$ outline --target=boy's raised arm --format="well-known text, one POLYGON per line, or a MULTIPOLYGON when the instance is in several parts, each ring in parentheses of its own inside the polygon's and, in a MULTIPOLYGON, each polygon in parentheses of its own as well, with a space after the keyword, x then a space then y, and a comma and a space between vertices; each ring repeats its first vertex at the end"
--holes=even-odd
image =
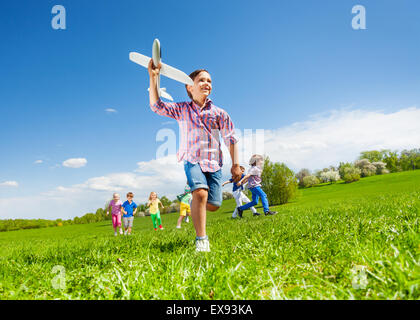
POLYGON ((161 68, 161 64, 160 63, 158 67, 154 67, 152 58, 150 59, 148 67, 148 69, 150 80, 149 95, 150 105, 153 105, 157 103, 159 99, 159 95, 157 89, 157 80, 161 68))
POLYGON ((161 100, 158 92, 157 85, 159 74, 161 67, 161 63, 157 68, 153 64, 153 60, 151 59, 148 66, 148 70, 150 79, 149 94, 149 100, 152 111, 160 115, 165 116, 172 118, 176 120, 180 117, 181 112, 180 111, 179 104, 175 103, 168 103, 161 100))

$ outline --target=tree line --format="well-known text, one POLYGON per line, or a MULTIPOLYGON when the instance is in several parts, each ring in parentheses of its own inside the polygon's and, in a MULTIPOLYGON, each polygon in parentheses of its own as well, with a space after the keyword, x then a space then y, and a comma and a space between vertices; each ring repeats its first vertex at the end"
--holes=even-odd
MULTIPOLYGON (((305 188, 327 183, 331 184, 343 180, 346 184, 357 181, 364 177, 403 171, 420 169, 420 149, 404 150, 400 152, 388 150, 374 150, 361 152, 359 158, 353 162, 342 162, 336 167, 332 166, 319 170, 315 170, 312 174, 309 169, 302 169, 296 174, 283 163, 275 162, 271 162, 269 157, 265 157, 264 166, 262 174, 262 187, 268 197, 270 205, 279 205, 287 203, 296 196, 298 188, 305 188)), ((9 231, 23 229, 27 229, 69 225, 74 224, 81 224, 92 223, 111 219, 111 215, 105 215, 108 209, 109 201, 104 208, 97 209, 95 213, 88 213, 82 216, 67 220, 58 219, 56 220, 34 219, 16 219, 0 220, 0 231, 9 231)), ((179 200, 170 201, 165 195, 160 198, 164 208, 161 212, 162 214, 179 211, 179 200)), ((138 211, 140 215, 147 215, 146 203, 142 204, 138 204, 138 211)), ((228 192, 223 192, 223 200, 232 198, 232 194, 228 192)))
MULTIPOLYGON (((109 202, 107 202, 104 207, 97 209, 95 213, 87 213, 80 217, 77 216, 72 219, 63 220, 63 219, 50 220, 44 219, 8 219, 0 220, 0 232, 5 231, 11 231, 25 229, 32 229, 50 227, 59 227, 67 225, 82 224, 92 223, 107 220, 111 220, 112 218, 111 214, 106 215, 108 208, 109 202)), ((170 201, 167 197, 163 196, 160 199, 164 207, 161 213, 167 213, 177 211, 176 205, 178 202, 178 200, 170 201)), ((146 204, 138 204, 138 212, 146 212, 146 204)))
POLYGON ((359 158, 353 162, 340 162, 338 167, 331 166, 311 173, 309 169, 301 169, 296 175, 299 186, 303 188, 315 186, 324 183, 333 183, 342 180, 346 183, 350 183, 360 180, 360 178, 384 174, 420 169, 420 148, 410 150, 394 151, 386 149, 365 151, 361 152, 359 158))

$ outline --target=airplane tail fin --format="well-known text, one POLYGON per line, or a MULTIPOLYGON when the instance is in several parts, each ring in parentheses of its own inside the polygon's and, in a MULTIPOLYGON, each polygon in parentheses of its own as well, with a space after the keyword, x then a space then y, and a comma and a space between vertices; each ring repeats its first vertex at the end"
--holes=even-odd
POLYGON ((165 98, 171 101, 173 101, 173 99, 171 95, 166 92, 166 88, 160 88, 159 92, 160 96, 165 98))

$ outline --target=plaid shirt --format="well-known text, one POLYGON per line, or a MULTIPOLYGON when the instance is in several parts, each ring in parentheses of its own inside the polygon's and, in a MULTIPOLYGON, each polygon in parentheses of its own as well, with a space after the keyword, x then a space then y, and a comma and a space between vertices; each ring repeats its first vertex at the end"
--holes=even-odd
POLYGON ((209 98, 202 109, 193 101, 188 102, 168 103, 159 99, 155 104, 150 106, 152 111, 160 115, 169 117, 174 119, 178 122, 180 130, 180 146, 177 155, 178 161, 185 160, 191 163, 199 163, 203 172, 216 172, 223 166, 221 146, 219 136, 221 135, 227 147, 234 144, 238 141, 234 134, 234 126, 227 112, 220 108, 214 105, 209 98))

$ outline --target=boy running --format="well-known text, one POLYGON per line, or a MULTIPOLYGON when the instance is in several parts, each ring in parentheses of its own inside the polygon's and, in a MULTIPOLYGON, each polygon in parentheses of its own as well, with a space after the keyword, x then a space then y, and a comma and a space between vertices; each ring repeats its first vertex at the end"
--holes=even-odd
MULTIPOLYGON (((237 206, 238 207, 242 206, 242 203, 249 203, 250 201, 248 197, 243 193, 245 183, 238 185, 232 178, 222 184, 222 186, 223 186, 229 183, 233 183, 233 191, 232 189, 234 199, 235 199, 237 206)), ((249 209, 252 211, 254 216, 260 216, 260 215, 253 206, 249 209)), ((246 169, 242 166, 240 166, 242 173, 241 179, 245 177, 244 173, 246 169)), ((236 218, 238 211, 236 207, 232 215, 232 218, 236 218)))
POLYGON ((160 98, 157 91, 157 80, 161 66, 155 67, 151 58, 148 68, 150 79, 149 97, 151 110, 157 114, 175 119, 178 123, 180 128, 180 147, 178 151, 178 161, 184 160, 184 168, 193 196, 191 207, 191 214, 196 234, 196 251, 210 251, 209 241, 206 232, 206 210, 215 211, 219 208, 222 202, 222 171, 222 153, 219 139, 220 135, 229 149, 232 161, 231 172, 236 182, 240 179, 241 173, 238 162, 237 139, 234 135, 234 125, 226 111, 214 105, 212 100, 208 98, 212 90, 212 80, 210 74, 205 69, 197 70, 190 74, 190 78, 194 81, 194 86, 186 85, 187 93, 191 100, 187 102, 171 103, 163 102, 160 98))
MULTIPOLYGON (((177 222, 177 224, 176 228, 180 229, 183 218, 189 219, 188 218, 188 214, 190 214, 190 203, 192 199, 191 190, 191 189, 188 184, 185 186, 184 193, 181 195, 177 196, 177 197, 180 202, 180 216, 177 222)), ((188 220, 184 221, 188 223, 188 220)))
POLYGON ((127 193, 127 201, 124 202, 122 206, 123 217, 123 221, 125 232, 124 230, 124 235, 131 235, 132 228, 133 224, 134 216, 137 210, 137 206, 135 202, 133 200, 134 195, 132 192, 128 192, 130 193, 127 193))
POLYGON ((269 210, 269 206, 267 196, 260 186, 262 181, 261 177, 264 160, 261 155, 253 155, 251 158, 249 163, 251 167, 248 172, 248 174, 244 177, 237 183, 239 186, 248 181, 248 187, 252 194, 252 202, 250 202, 237 208, 239 217, 242 219, 243 211, 249 208, 258 204, 259 198, 261 198, 262 203, 264 210, 265 215, 275 215, 277 212, 269 210))

